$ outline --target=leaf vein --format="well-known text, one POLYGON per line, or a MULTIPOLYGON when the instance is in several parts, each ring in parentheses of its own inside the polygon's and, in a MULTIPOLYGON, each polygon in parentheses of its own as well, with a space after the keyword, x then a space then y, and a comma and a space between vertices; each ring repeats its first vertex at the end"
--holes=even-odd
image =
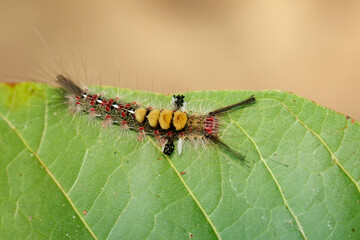
POLYGON ((77 177, 73 184, 67 193, 69 196, 70 194, 77 183, 79 179, 85 163, 85 158, 86 160, 89 149, 87 148, 85 153, 83 159, 81 166, 77 175, 77 177))
POLYGON ((38 155, 39 154, 45 137, 47 131, 48 119, 48 98, 45 98, 45 104, 44 102, 45 106, 44 119, 44 127, 43 132, 41 136, 41 137, 37 151, 38 155))
POLYGON ((351 175, 340 162, 336 155, 335 155, 325 141, 315 132, 308 126, 298 118, 298 117, 295 113, 291 111, 289 107, 282 102, 278 100, 276 101, 278 101, 293 115, 295 119, 309 131, 316 137, 317 137, 331 155, 332 160, 337 164, 337 165, 354 184, 356 187, 359 193, 360 193, 360 186, 359 184, 351 175))

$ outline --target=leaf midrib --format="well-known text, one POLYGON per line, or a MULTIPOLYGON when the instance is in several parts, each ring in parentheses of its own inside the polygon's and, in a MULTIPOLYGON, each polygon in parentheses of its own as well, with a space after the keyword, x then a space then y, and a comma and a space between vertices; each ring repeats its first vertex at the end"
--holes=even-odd
POLYGON ((301 234, 304 239, 307 239, 307 237, 299 220, 292 209, 291 208, 285 197, 285 195, 282 189, 280 184, 277 179, 275 175, 270 168, 264 159, 262 155, 258 146, 253 138, 236 122, 231 119, 231 116, 230 118, 232 123, 236 125, 239 129, 244 132, 244 133, 254 145, 258 153, 261 160, 265 166, 275 183, 280 193, 283 200, 285 206, 288 210, 294 219, 298 227, 301 234))
MULTIPOLYGON (((171 167, 172 168, 187 191, 201 211, 212 229, 217 238, 220 240, 222 239, 219 232, 216 228, 209 215, 208 215, 203 207, 200 202, 187 184, 183 178, 181 174, 177 169, 171 160, 167 155, 164 155, 171 167)), ((155 143, 151 137, 148 137, 149 141, 155 146, 158 151, 162 153, 161 148, 155 143)))

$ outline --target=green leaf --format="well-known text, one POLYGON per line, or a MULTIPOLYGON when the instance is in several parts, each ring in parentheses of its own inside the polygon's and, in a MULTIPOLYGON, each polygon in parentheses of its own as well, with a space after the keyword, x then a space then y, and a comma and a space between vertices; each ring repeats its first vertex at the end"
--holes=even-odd
MULTIPOLYGON (((24 83, 15 85, 0 84, 0 235, 2 239, 90 239, 272 239, 330 239, 360 238, 360 124, 351 119, 290 93, 277 91, 206 91, 185 93, 189 108, 195 112, 204 112, 237 102, 255 93, 257 103, 233 112, 222 118, 221 139, 246 156, 248 163, 243 163, 216 146, 191 146, 191 142, 185 146, 186 150, 182 155, 164 156, 155 139, 149 138, 142 142, 137 141, 135 132, 124 133, 116 126, 104 129, 99 122, 91 123, 87 117, 71 115, 61 102, 60 91, 56 88, 34 83, 24 83)), ((119 95, 126 100, 140 100, 144 105, 169 107, 171 96, 125 90, 118 90, 119 95)))

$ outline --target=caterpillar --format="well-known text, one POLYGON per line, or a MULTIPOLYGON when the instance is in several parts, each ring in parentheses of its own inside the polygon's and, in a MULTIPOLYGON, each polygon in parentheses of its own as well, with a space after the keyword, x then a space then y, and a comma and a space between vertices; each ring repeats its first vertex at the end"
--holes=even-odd
POLYGON ((206 114, 190 114, 185 111, 186 104, 184 95, 173 95, 171 102, 173 109, 159 109, 141 105, 135 102, 126 102, 117 98, 108 98, 91 92, 78 86, 74 81, 60 74, 56 78, 57 83, 67 92, 66 96, 70 109, 78 113, 82 113, 86 114, 93 119, 101 119, 105 125, 115 124, 125 129, 137 131, 139 134, 139 139, 143 139, 145 135, 149 135, 160 141, 162 148, 162 152, 166 155, 171 156, 175 149, 175 143, 177 140, 177 151, 181 156, 184 140, 205 140, 221 147, 233 155, 241 161, 245 161, 245 156, 231 148, 219 138, 219 117, 233 109, 254 103, 256 99, 253 95, 244 100, 234 104, 214 110, 206 114))

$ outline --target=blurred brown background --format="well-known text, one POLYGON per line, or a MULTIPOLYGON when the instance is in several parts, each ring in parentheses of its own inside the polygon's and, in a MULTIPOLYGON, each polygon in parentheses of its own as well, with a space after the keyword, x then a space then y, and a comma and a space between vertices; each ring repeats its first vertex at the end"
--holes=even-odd
POLYGON ((56 61, 75 75, 82 75, 82 81, 88 84, 100 84, 167 93, 192 90, 213 89, 280 89, 294 92, 359 120, 360 84, 360 0, 304 0, 298 1, 276 0, 271 1, 203 0, 93 1, 0 1, 0 82, 15 82, 33 79, 42 74, 41 70, 44 66, 52 71, 57 68, 56 61))

